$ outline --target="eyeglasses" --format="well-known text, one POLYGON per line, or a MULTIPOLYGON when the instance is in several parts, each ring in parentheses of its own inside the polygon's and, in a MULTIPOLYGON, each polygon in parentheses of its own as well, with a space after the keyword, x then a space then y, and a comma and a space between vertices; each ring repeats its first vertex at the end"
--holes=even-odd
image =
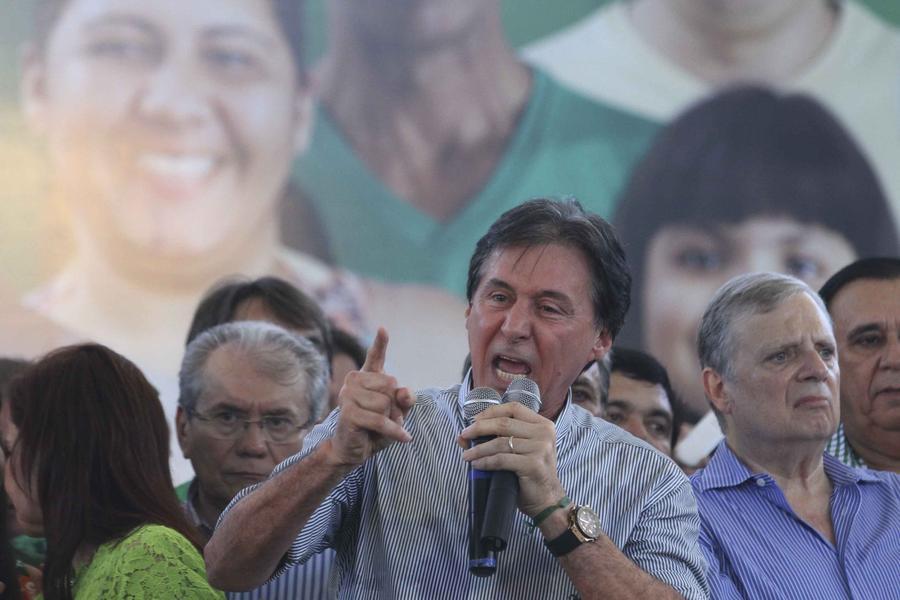
POLYGON ((311 423, 299 425, 291 418, 287 416, 267 416, 257 420, 242 419, 233 411, 223 410, 212 415, 204 415, 193 409, 188 409, 187 412, 189 416, 207 424, 211 435, 221 440, 235 440, 244 435, 250 425, 256 425, 260 428, 262 436, 267 442, 279 444, 298 442, 311 423))

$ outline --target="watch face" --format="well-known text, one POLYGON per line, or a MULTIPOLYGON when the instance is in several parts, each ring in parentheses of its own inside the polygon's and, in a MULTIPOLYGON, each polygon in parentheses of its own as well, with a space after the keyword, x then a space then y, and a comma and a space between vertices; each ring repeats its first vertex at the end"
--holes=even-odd
POLYGON ((602 532, 599 518, 590 507, 584 506, 578 508, 575 519, 577 527, 587 537, 593 539, 599 537, 602 532))

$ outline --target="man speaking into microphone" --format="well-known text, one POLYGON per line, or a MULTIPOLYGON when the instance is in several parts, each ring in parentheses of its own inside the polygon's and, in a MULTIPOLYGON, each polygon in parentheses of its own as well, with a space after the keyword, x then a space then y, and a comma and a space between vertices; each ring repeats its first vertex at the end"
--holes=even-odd
MULTIPOLYGON (((462 383, 443 390, 427 389, 414 394, 383 370, 389 339, 380 329, 361 371, 349 374, 339 395, 340 407, 306 437, 303 450, 278 466, 267 481, 239 493, 225 511, 205 551, 210 582, 225 590, 251 589, 329 546, 338 552, 331 584, 338 598, 648 598, 708 598, 704 561, 697 542, 699 520, 688 480, 668 458, 620 429, 594 417, 571 403, 569 388, 586 364, 604 357, 623 322, 629 303, 630 278, 621 247, 608 223, 574 202, 541 199, 527 202, 503 214, 479 241, 469 265, 465 320, 473 366, 462 383), (497 557, 496 573, 482 578, 469 573, 467 465, 482 471, 509 471, 518 479, 517 509, 506 548, 497 557), (517 376, 535 381, 541 397, 539 413, 515 401, 487 407, 468 423, 462 406, 472 387, 492 388, 501 395, 517 376), (471 447, 470 440, 494 438, 471 447)), ((441 340, 422 340, 423 352, 441 340)))

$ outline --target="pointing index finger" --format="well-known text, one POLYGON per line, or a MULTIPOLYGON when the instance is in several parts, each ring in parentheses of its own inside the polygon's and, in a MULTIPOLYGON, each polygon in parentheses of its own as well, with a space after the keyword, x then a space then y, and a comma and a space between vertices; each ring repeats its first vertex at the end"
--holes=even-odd
POLYGON ((387 346, 388 342, 388 335, 386 331, 383 327, 379 327, 374 340, 371 346, 367 352, 365 361, 360 371, 367 372, 379 373, 383 372, 387 346))

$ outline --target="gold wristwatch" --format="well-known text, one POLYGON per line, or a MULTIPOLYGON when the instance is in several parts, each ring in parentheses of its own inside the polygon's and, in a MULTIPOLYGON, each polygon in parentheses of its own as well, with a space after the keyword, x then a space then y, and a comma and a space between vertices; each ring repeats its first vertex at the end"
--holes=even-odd
POLYGON ((582 544, 592 542, 602 534, 601 524, 598 515, 588 506, 573 506, 568 513, 569 527, 564 533, 554 539, 545 542, 546 546, 554 556, 559 557, 566 555, 582 544))

